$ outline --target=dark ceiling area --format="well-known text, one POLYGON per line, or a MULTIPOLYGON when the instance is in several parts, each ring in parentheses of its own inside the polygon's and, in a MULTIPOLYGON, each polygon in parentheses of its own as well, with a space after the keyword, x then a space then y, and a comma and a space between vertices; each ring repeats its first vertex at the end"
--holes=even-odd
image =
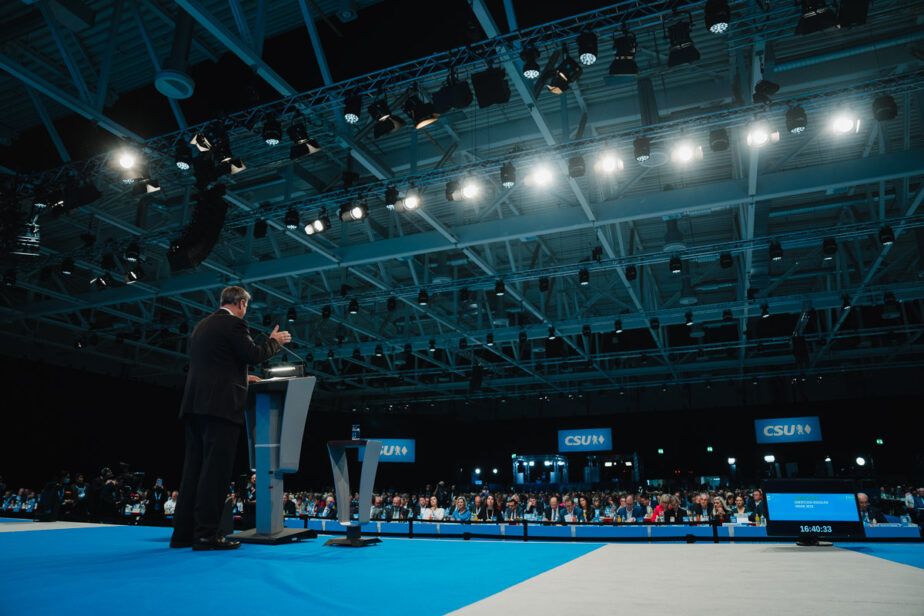
POLYGON ((480 420, 513 419, 547 405, 566 415, 826 402, 862 397, 919 396, 924 355, 924 148, 924 1, 822 2, 830 11, 808 13, 801 2, 733 1, 587 2, 300 0, 243 2, 239 0, 49 0, 5 3, 0 10, 0 181, 3 185, 0 326, 3 354, 178 389, 186 378, 188 333, 216 305, 222 287, 240 283, 254 294, 247 317, 254 332, 280 325, 293 333, 291 347, 258 372, 299 367, 319 380, 318 403, 329 411, 452 414, 462 410, 480 420))

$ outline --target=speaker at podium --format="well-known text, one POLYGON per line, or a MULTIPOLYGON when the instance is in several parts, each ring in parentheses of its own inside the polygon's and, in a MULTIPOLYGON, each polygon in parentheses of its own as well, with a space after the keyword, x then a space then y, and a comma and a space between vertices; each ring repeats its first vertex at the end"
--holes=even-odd
POLYGON ((256 469, 256 527, 233 535, 233 539, 246 543, 274 544, 287 543, 318 536, 313 530, 284 527, 283 493, 283 476, 298 471, 301 448, 311 399, 316 383, 316 377, 273 378, 250 384, 245 419, 249 451, 250 468, 256 469))

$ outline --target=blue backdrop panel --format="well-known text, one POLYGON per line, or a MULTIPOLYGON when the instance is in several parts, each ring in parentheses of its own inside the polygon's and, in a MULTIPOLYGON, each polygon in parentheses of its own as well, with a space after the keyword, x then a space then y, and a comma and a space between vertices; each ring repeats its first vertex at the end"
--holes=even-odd
POLYGON ((460 608, 594 550, 600 545, 482 541, 472 542, 387 538, 382 544, 359 550, 323 546, 323 538, 278 546, 247 545, 233 552, 198 552, 168 549, 171 528, 102 527, 65 530, 0 533, 0 592, 3 614, 50 614, 62 611, 62 597, 67 597, 67 612, 117 616, 153 614, 210 614, 226 603, 229 610, 243 614, 280 613, 307 609, 332 614, 406 614, 408 609, 403 597, 414 597, 414 613, 439 614, 460 608))

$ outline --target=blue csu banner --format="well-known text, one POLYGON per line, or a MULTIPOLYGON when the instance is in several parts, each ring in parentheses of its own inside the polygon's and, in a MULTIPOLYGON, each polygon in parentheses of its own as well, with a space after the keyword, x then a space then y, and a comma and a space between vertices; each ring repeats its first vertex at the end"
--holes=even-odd
POLYGON ((755 427, 757 443, 778 443, 822 441, 819 418, 815 416, 809 417, 797 417, 755 420, 755 427))
MULTIPOLYGON (((402 462, 411 463, 415 462, 415 439, 395 439, 375 438, 374 440, 378 440, 382 442, 382 448, 379 462, 402 462)), ((364 448, 359 449, 359 461, 363 460, 364 448)))
POLYGON ((590 451, 608 451, 612 449, 612 432, 610 428, 596 428, 592 429, 558 430, 558 434, 559 452, 590 451))

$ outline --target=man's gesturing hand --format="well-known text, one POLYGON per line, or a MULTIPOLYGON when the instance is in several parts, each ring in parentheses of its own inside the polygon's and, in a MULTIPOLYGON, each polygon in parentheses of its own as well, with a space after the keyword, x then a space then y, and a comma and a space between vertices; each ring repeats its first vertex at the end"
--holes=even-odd
POLYGON ((269 338, 276 340, 279 344, 283 345, 288 344, 291 340, 291 334, 287 331, 279 331, 279 327, 277 324, 269 336, 269 338))

